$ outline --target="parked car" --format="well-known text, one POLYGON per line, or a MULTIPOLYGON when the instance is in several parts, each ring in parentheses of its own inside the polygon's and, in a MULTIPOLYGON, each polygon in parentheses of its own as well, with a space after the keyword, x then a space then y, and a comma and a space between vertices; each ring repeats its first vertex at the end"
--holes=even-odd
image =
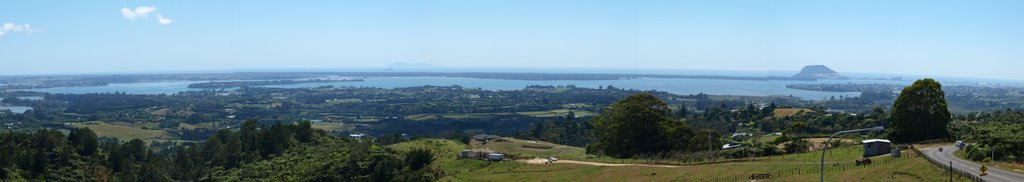
POLYGON ((966 145, 966 143, 962 141, 956 141, 955 144, 956 147, 961 148, 965 147, 966 145))

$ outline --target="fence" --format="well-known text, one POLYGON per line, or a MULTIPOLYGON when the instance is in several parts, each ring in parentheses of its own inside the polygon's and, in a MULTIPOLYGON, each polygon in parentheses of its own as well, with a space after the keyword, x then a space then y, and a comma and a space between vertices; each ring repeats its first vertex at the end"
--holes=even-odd
MULTIPOLYGON (((513 152, 508 155, 523 158, 530 158, 550 156, 557 157, 561 159, 589 161, 594 162, 622 164, 647 164, 670 165, 687 165, 704 164, 724 162, 757 161, 757 158, 745 159, 737 159, 710 161, 691 162, 664 160, 623 159, 597 158, 584 158, 568 155, 564 155, 526 152, 513 152)), ((684 179, 684 181, 705 181, 709 182, 730 181, 747 181, 755 174, 769 174, 771 178, 778 178, 787 176, 800 175, 820 174, 821 170, 817 164, 812 166, 780 170, 767 172, 753 172, 750 174, 728 175, 709 177, 695 177, 688 179, 684 179)), ((886 157, 874 158, 873 164, 867 165, 857 165, 853 162, 831 163, 825 163, 825 173, 836 173, 850 170, 868 168, 878 165, 886 165, 891 163, 914 158, 922 155, 919 153, 914 154, 910 153, 905 153, 901 158, 886 157)))
MULTIPOLYGON (((825 173, 834 173, 857 169, 868 168, 877 165, 884 165, 903 160, 910 159, 917 156, 905 155, 899 158, 886 157, 882 158, 876 158, 871 165, 857 165, 854 163, 844 163, 840 164, 832 163, 833 164, 825 163, 825 173)), ((821 174, 821 169, 817 165, 811 168, 800 168, 780 170, 767 173, 771 175, 771 178, 776 178, 795 175, 821 174)), ((706 178, 696 177, 689 180, 690 181, 714 182, 727 181, 746 181, 754 174, 746 174, 742 175, 721 176, 706 178)))
POLYGON ((639 158, 621 159, 605 157, 588 157, 585 155, 576 154, 558 153, 530 152, 507 152, 507 157, 515 159, 522 159, 541 158, 554 157, 566 160, 573 160, 604 163, 617 164, 639 164, 662 165, 672 165, 676 166, 691 165, 697 165, 723 163, 734 162, 741 162, 758 161, 763 159, 757 157, 726 159, 718 158, 719 153, 715 152, 705 154, 701 154, 702 157, 694 157, 691 159, 668 159, 646 158, 639 158))
POLYGON ((971 172, 961 170, 956 168, 951 168, 949 163, 946 163, 938 161, 928 156, 923 154, 921 151, 916 148, 912 148, 912 150, 920 156, 922 156, 931 163, 945 169, 950 172, 953 172, 954 174, 972 181, 979 182, 984 182, 985 180, 981 178, 982 177, 969 173, 971 172))

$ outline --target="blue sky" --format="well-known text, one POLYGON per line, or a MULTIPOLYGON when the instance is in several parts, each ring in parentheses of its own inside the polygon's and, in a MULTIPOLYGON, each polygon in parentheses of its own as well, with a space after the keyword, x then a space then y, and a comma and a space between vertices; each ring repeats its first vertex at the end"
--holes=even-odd
POLYGON ((459 68, 576 68, 746 70, 797 70, 804 65, 824 64, 842 72, 866 72, 1017 79, 1024 77, 1024 10, 1024 1, 869 1, 596 1, 526 0, 504 1, 421 1, 193 1, 130 1, 124 0, 84 1, 0 1, 0 64, 4 70, 0 75, 26 74, 188 71, 284 68, 380 68, 396 62, 420 62, 459 68), (122 13, 124 7, 133 15, 122 13))

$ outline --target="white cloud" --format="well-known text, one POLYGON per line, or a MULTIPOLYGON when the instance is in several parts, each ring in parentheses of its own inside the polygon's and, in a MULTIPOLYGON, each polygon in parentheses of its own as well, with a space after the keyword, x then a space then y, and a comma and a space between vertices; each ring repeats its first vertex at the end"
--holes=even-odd
POLYGON ((163 15, 161 14, 157 14, 156 17, 158 18, 158 22, 163 25, 171 24, 173 21, 173 20, 163 17, 163 15))
POLYGON ((27 24, 17 24, 9 22, 3 24, 0 28, 0 36, 7 34, 9 32, 20 32, 31 33, 44 31, 40 29, 36 29, 27 24))
POLYGON ((134 20, 138 18, 147 18, 149 13, 153 13, 153 12, 157 11, 156 7, 148 6, 141 6, 137 7, 133 10, 126 7, 124 7, 120 10, 123 17, 124 17, 129 20, 134 20))

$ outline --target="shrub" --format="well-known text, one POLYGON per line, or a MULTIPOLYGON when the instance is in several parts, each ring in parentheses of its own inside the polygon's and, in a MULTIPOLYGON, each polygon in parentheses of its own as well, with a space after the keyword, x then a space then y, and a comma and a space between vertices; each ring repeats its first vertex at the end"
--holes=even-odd
POLYGON ((760 147, 762 151, 762 156, 767 156, 780 155, 784 153, 786 151, 784 151, 775 145, 761 145, 760 147))
POLYGON ((798 139, 784 145, 784 146, 786 153, 801 153, 809 151, 811 144, 808 140, 798 139))

